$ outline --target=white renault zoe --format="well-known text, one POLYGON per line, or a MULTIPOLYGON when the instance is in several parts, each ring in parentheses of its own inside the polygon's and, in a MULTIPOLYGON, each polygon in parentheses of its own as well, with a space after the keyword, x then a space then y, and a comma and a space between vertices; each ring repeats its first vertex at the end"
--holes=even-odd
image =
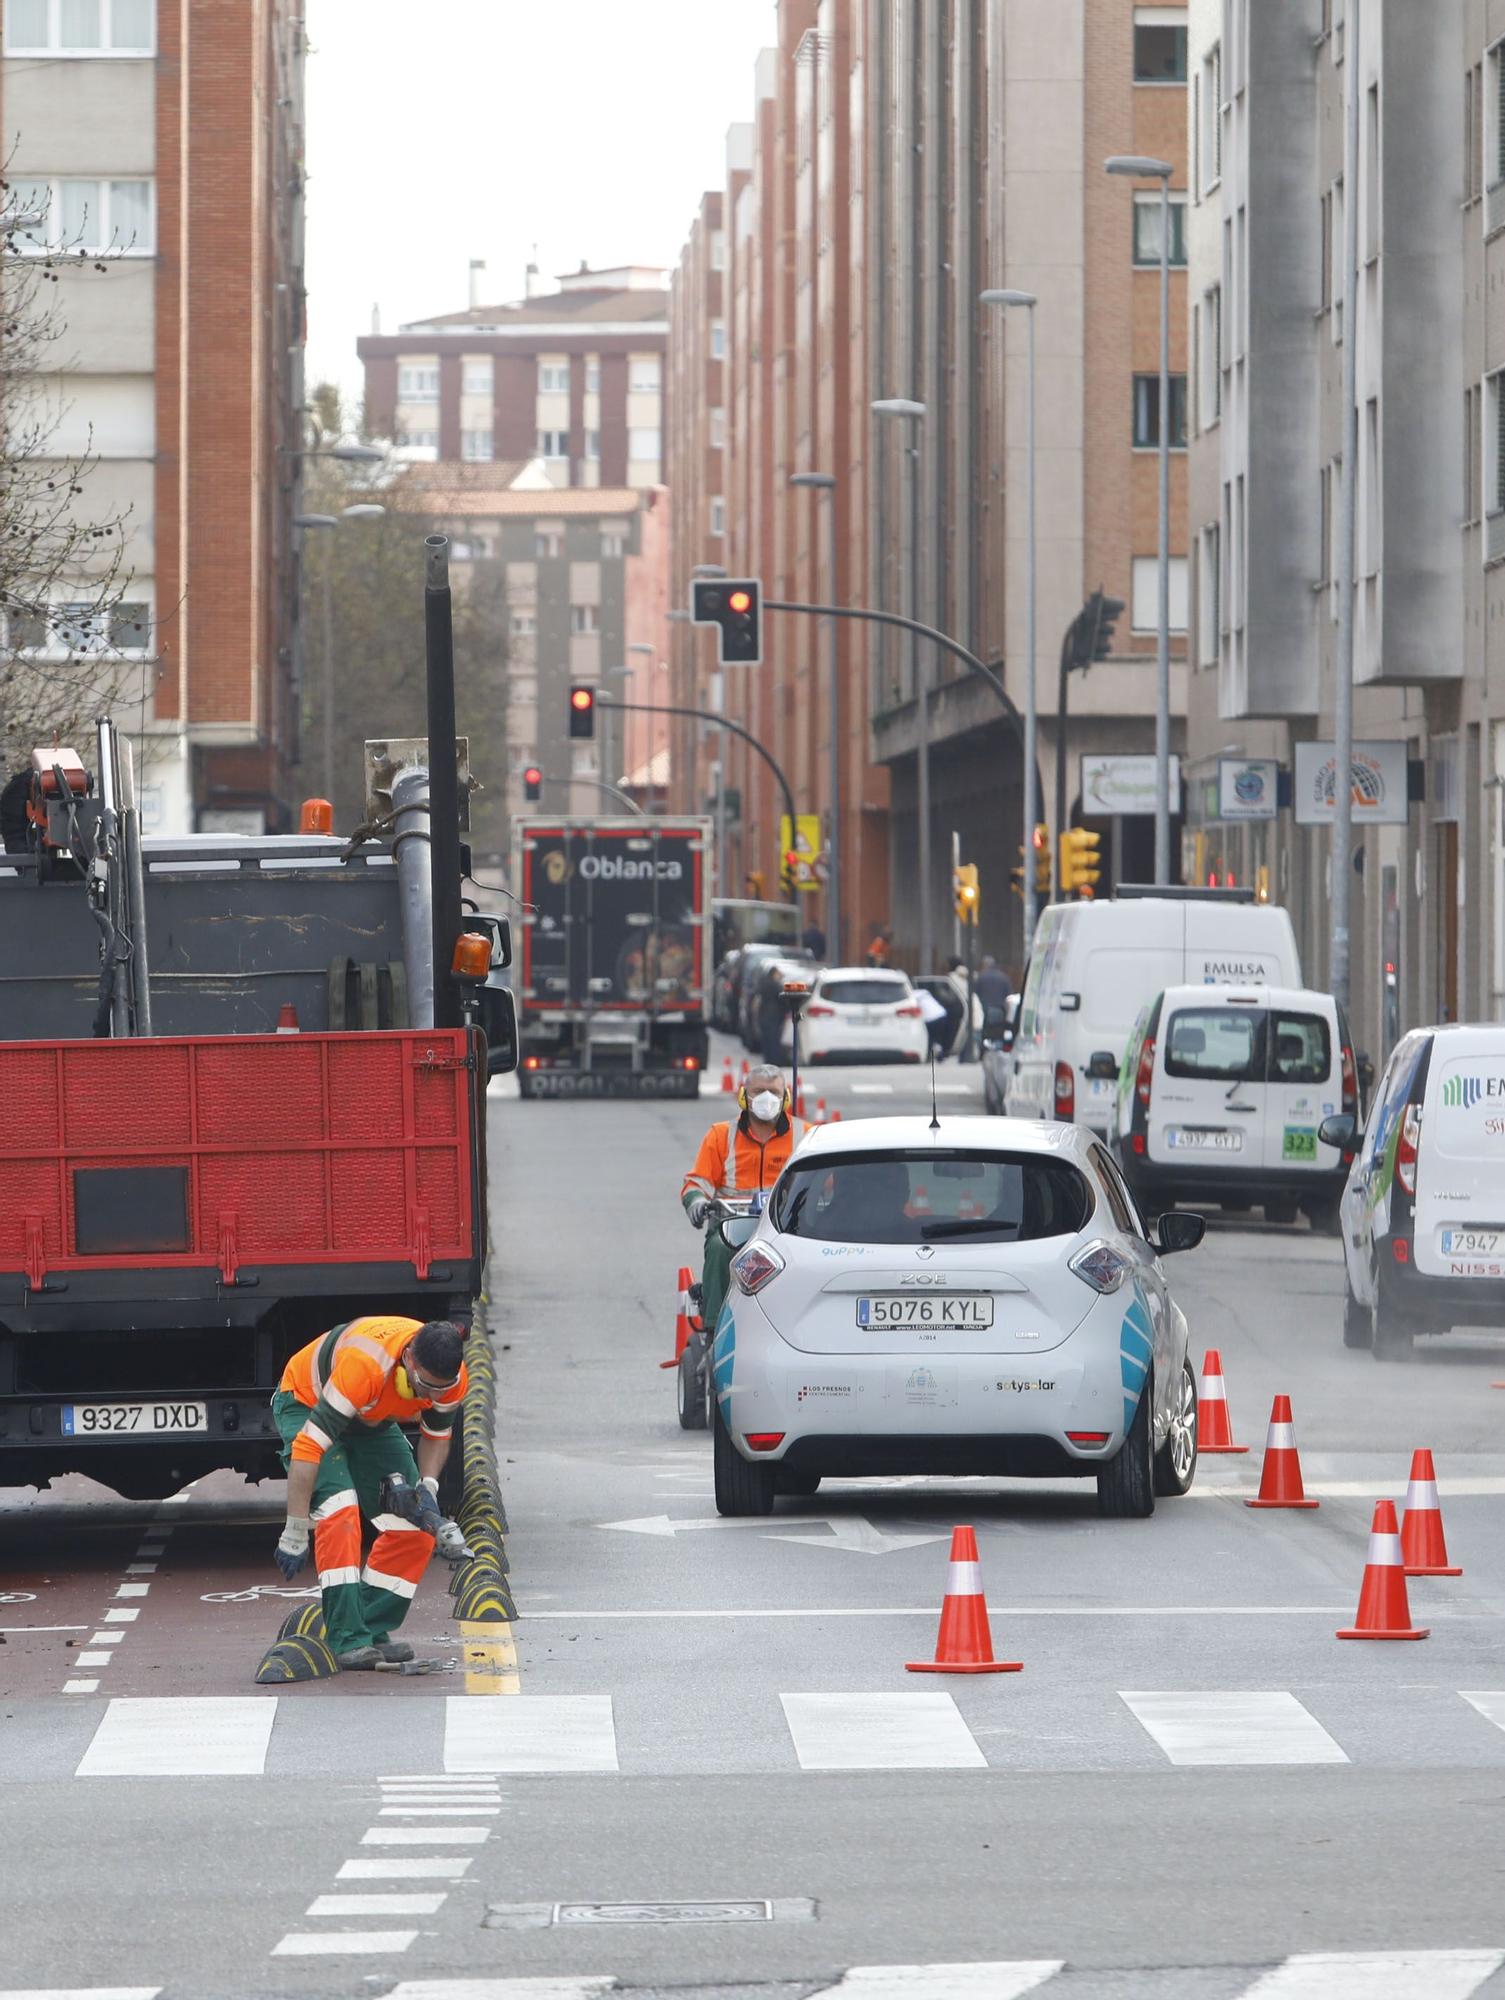
POLYGON ((1096 1478, 1100 1512, 1115 1517, 1149 1516, 1156 1498, 1186 1493, 1197 1462, 1197 1395, 1185 1317, 1171 1296, 1159 1258, 1200 1242, 1204 1219, 1183 1211, 1164 1214, 1153 1242, 1113 1162, 1085 1128, 1004 1119, 890 1117, 815 1128, 786 1166, 761 1217, 748 1218, 713 1346, 715 1493, 721 1515, 768 1514, 777 1494, 813 1494, 822 1477, 904 1473, 1096 1478))

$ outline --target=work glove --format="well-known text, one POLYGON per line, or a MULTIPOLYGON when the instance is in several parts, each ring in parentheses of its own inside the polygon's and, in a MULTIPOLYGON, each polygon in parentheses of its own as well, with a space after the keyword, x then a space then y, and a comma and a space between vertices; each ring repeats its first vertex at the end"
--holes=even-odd
POLYGON ((436 1551, 439 1556, 453 1562, 472 1561, 474 1553, 467 1543, 463 1532, 457 1523, 451 1520, 444 1520, 436 1537, 436 1551))
POLYGON ((699 1198, 691 1202, 687 1211, 690 1222, 694 1228, 701 1229, 704 1225, 710 1206, 709 1202, 703 1198, 699 1198))
POLYGON ((308 1559, 310 1542, 311 1524, 308 1517, 289 1517, 275 1551, 275 1560, 285 1582, 293 1582, 308 1559))
POLYGON ((415 1526, 437 1540, 445 1524, 437 1499, 438 1481, 431 1476, 421 1480, 415 1494, 415 1506, 411 1517, 415 1526))

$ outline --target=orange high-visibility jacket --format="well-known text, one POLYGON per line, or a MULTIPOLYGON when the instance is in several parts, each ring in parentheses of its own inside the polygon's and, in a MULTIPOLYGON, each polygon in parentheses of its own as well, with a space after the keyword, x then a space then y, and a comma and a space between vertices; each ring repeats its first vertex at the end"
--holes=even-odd
POLYGON ((683 1184, 680 1198, 686 1206, 697 1198, 771 1188, 807 1129, 803 1121, 782 1113, 772 1138, 762 1144, 750 1134, 746 1114, 737 1120, 715 1123, 705 1135, 694 1163, 683 1184))
POLYGON ((294 1354, 287 1363, 280 1386, 309 1408, 310 1415, 291 1447, 291 1458, 315 1461, 357 1421, 373 1426, 388 1421, 409 1422, 418 1417, 422 1434, 434 1438, 449 1437, 469 1382, 463 1362, 458 1381, 438 1399, 400 1397, 394 1380, 397 1363, 423 1322, 403 1316, 367 1316, 336 1327, 294 1354))

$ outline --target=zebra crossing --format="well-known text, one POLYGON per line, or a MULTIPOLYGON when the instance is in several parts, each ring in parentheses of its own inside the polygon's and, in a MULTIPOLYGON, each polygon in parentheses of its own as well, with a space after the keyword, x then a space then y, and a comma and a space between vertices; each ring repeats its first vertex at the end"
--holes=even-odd
MULTIPOLYGON (((722 1701, 703 1734, 664 1729, 641 1700, 607 1694, 414 1697, 403 1704, 403 1724, 416 1770, 453 1776, 583 1776, 924 1771, 984 1772, 1326 1765, 1505 1766, 1505 1690, 1327 1685, 1300 1690, 1021 1688, 1002 1698, 981 1690, 760 1692, 722 1701)), ((0 1782, 77 1779, 380 1775, 381 1749, 362 1698, 322 1693, 310 1696, 127 1697, 15 1704, 0 1721, 0 1782)), ((372 1844, 410 1845, 419 1828, 378 1828, 372 1844)), ((444 1836, 462 1846, 472 1829, 457 1827, 444 1836)))

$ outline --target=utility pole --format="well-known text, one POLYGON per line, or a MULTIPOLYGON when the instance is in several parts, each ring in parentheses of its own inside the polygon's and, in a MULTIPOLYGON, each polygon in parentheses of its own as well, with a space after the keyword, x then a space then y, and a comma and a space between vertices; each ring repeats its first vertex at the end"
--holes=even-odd
POLYGON ((1338 624, 1334 666, 1334 813, 1330 862, 1331 932, 1329 986, 1340 1007, 1347 1009, 1350 996, 1350 891, 1351 881, 1355 547, 1358 432, 1357 393, 1358 293, 1355 281, 1358 251, 1360 72, 1360 0, 1348 0, 1343 71, 1345 86, 1343 341, 1341 389, 1343 403, 1339 546, 1337 568, 1338 624))

